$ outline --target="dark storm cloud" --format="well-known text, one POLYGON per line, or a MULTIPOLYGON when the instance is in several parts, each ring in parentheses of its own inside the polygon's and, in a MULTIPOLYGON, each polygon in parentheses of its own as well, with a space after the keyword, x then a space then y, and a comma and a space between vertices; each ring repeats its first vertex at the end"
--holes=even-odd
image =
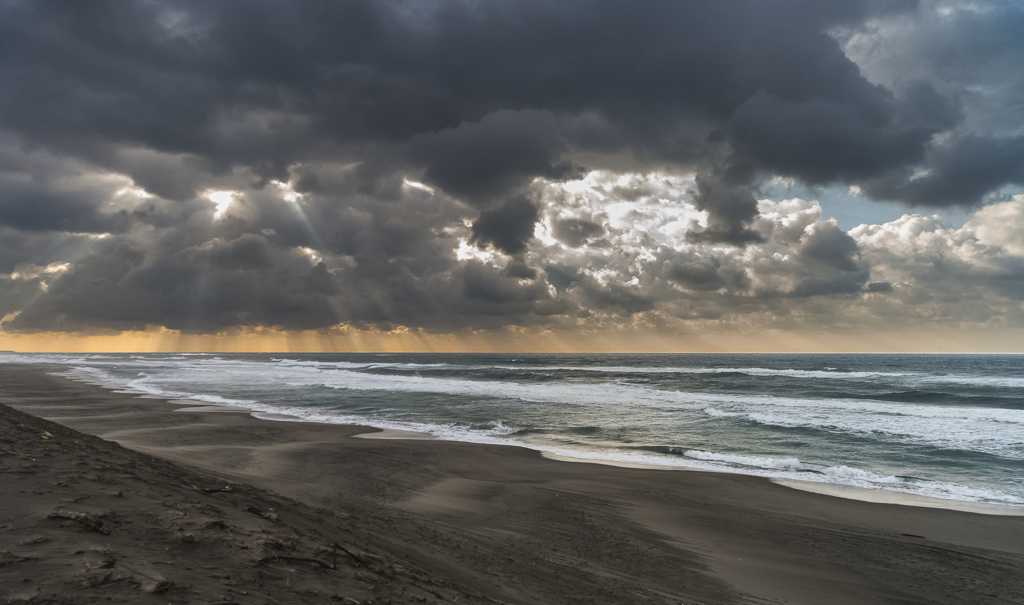
POLYGON ((533 237, 535 225, 539 217, 538 210, 534 204, 524 198, 515 198, 506 202, 497 209, 483 212, 473 225, 473 236, 472 241, 481 244, 490 244, 507 254, 513 255, 524 251, 527 247, 528 241, 533 237))
POLYGON ((630 315, 654 309, 656 302, 653 298, 626 287, 614 284, 606 287, 591 286, 586 289, 586 298, 594 309, 611 312, 622 315, 630 315))
POLYGON ((858 246, 854 239, 834 225, 828 225, 817 229, 805 238, 799 248, 799 254, 804 257, 824 264, 838 271, 857 271, 859 267, 856 257, 858 253, 858 246))
POLYGON ((709 213, 708 226, 702 230, 694 229, 688 233, 688 239, 697 242, 718 242, 736 245, 744 245, 751 242, 763 241, 762 236, 746 226, 758 215, 757 202, 754 192, 752 168, 748 165, 733 165, 727 169, 711 174, 699 174, 696 179, 697 190, 693 196, 695 207, 709 213))
MULTIPOLYGON (((817 112, 800 146, 820 158, 822 137, 813 137, 813 126, 827 127, 826 142, 843 144, 864 136, 821 121, 840 114, 843 122, 881 130, 904 106, 862 78, 827 31, 877 14, 878 7, 864 2, 689 3, 651 2, 640 9, 612 2, 574 1, 552 4, 535 0, 495 3, 425 2, 414 8, 387 1, 357 0, 347 2, 147 3, 5 3, 5 91, 0 103, 8 127, 49 144, 96 155, 104 142, 132 143, 164 151, 197 154, 223 166, 242 163, 264 178, 282 178, 289 163, 368 141, 404 142, 417 137, 410 153, 449 192, 474 199, 533 176, 557 177, 571 172, 549 113, 569 118, 593 111, 620 133, 623 144, 639 152, 677 161, 700 162, 710 150, 702 138, 723 126, 759 160, 759 150, 784 134, 758 130, 758 117, 783 118, 802 109, 817 112)), ((890 132, 900 160, 920 152, 920 132, 890 132)), ((587 146, 582 132, 574 145, 587 146)))
POLYGON ((881 173, 894 167, 919 163, 926 153, 927 145, 933 135, 956 124, 961 117, 954 104, 940 96, 928 85, 920 84, 911 88, 902 100, 894 99, 888 91, 880 87, 867 87, 863 98, 829 98, 786 99, 760 91, 748 99, 731 117, 728 129, 730 143, 737 154, 757 167, 780 174, 798 177, 810 183, 849 182, 881 173))
POLYGON ((545 268, 547 280, 551 285, 560 290, 565 290, 581 282, 582 278, 578 269, 563 265, 550 265, 545 268))
POLYGON ((553 180, 562 180, 581 175, 581 170, 567 159, 568 147, 559 135, 555 121, 549 113, 532 111, 500 111, 485 116, 477 123, 462 123, 456 128, 414 138, 410 149, 411 154, 427 166, 424 177, 427 182, 441 187, 451 194, 478 205, 486 204, 495 196, 520 187, 537 176, 553 180))
POLYGON ((60 261, 70 255, 74 255, 93 241, 91 237, 80 235, 71 235, 64 233, 48 233, 30 232, 4 227, 0 229, 0 273, 11 273, 19 264, 32 263, 43 266, 60 261))
POLYGON ((931 152, 921 172, 903 169, 865 181, 864 191, 869 195, 879 199, 899 200, 914 205, 944 206, 970 205, 987 193, 1009 183, 1024 183, 1024 136, 991 138, 966 135, 939 146, 931 152))
POLYGON ((589 221, 578 219, 567 219, 557 221, 554 227, 554 237, 566 245, 574 248, 578 248, 591 239, 604 234, 606 230, 600 225, 589 221))
POLYGON ((536 278, 538 274, 537 271, 525 263, 520 261, 512 261, 503 269, 503 274, 512 277, 520 279, 527 279, 532 280, 536 278))
POLYGON ((704 291, 711 290, 716 290, 726 285, 726 279, 719 273, 721 262, 715 257, 701 257, 697 255, 686 255, 689 257, 677 257, 666 261, 663 265, 663 276, 668 279, 679 284, 688 289, 704 291))
POLYGON ((96 325, 120 330, 143 329, 156 318, 167 327, 184 331, 210 332, 235 326, 256 325, 280 326, 294 329, 313 328, 338 322, 339 316, 325 293, 324 278, 315 267, 303 276, 296 258, 273 257, 267 242, 254 235, 246 235, 230 242, 215 239, 200 247, 189 247, 148 264, 145 251, 120 241, 99 246, 65 275, 53 280, 44 296, 4 327, 19 331, 83 330, 96 325))
POLYGON ((534 312, 537 302, 551 299, 547 289, 538 283, 526 284, 517 279, 502 275, 500 271, 491 266, 476 262, 468 262, 457 275, 463 285, 464 300, 461 305, 463 311, 478 314, 506 316, 528 316, 534 312))
POLYGON ((104 233, 126 229, 130 220, 128 214, 112 207, 121 189, 131 182, 126 179, 109 179, 87 174, 89 168, 78 162, 63 162, 45 153, 32 153, 17 149, 10 138, 0 135, 0 224, 22 231, 54 231, 104 233))
MULTIPOLYGON (((994 56, 993 43, 966 44, 993 35, 1012 45, 1015 30, 984 21, 1021 15, 1001 5, 990 15, 959 16, 958 53, 914 42, 936 67, 902 79, 868 78, 848 50, 882 23, 927 23, 933 7, 915 2, 782 0, 652 1, 637 5, 604 0, 400 1, 380 0, 73 2, 0 0, 0 251, 0 271, 67 261, 70 267, 39 278, 12 278, 12 299, 33 302, 5 328, 23 330, 168 327, 195 332, 251 325, 312 329, 344 322, 359 326, 484 327, 574 320, 591 312, 625 317, 651 312, 680 292, 815 296, 850 295, 863 290, 870 273, 851 238, 824 227, 793 235, 781 251, 781 236, 758 227, 760 185, 769 177, 786 175, 807 184, 854 183, 868 196, 919 205, 971 205, 1007 184, 1024 183, 1022 132, 995 129, 1007 100, 982 104, 966 81, 962 55, 994 56), (697 175, 691 202, 708 217, 650 265, 622 252, 623 227, 612 229, 598 209, 580 210, 569 193, 546 209, 542 187, 580 177, 591 167, 697 175), (787 268, 765 259, 761 281, 711 247, 762 247, 790 260, 787 268), (49 245, 73 233, 103 235, 88 249, 49 245), (464 244, 513 259, 479 263, 455 252, 464 244), (533 236, 540 227, 550 229, 548 241, 533 236)), ((647 189, 606 188, 609 199, 639 202, 647 189)), ((691 317, 712 317, 710 305, 689 301, 691 317)))
POLYGON ((115 227, 111 217, 103 215, 97 207, 106 198, 91 195, 86 191, 53 191, 35 184, 7 183, 0 180, 0 187, 3 191, 3 200, 0 204, 0 224, 21 230, 34 231, 106 232, 115 227))

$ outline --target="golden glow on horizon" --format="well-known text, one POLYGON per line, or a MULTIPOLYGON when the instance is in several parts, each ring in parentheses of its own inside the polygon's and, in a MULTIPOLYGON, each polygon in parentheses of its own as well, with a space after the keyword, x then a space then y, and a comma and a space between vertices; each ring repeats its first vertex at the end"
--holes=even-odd
POLYGON ((285 331, 270 329, 236 330, 214 335, 196 335, 160 328, 116 334, 45 333, 31 334, 0 333, 0 349, 27 352, 272 352, 290 353, 311 352, 399 352, 584 353, 761 352, 856 353, 1024 353, 1024 330, 977 331, 931 330, 926 332, 894 331, 863 333, 791 332, 772 330, 745 333, 735 332, 676 334, 644 330, 553 332, 514 330, 457 334, 433 334, 422 331, 403 329, 387 332, 339 327, 323 331, 285 331))

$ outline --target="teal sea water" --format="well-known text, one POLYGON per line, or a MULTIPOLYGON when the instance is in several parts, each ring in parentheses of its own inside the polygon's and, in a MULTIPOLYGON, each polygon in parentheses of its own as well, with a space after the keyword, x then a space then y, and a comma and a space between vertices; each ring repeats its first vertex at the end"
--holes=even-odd
POLYGON ((519 445, 578 458, 703 469, 885 489, 947 499, 1024 506, 1024 356, 997 355, 531 354, 0 354, 0 363, 60 363, 53 371, 139 393, 223 405, 243 406, 266 418, 356 424, 427 432, 448 440, 519 445))

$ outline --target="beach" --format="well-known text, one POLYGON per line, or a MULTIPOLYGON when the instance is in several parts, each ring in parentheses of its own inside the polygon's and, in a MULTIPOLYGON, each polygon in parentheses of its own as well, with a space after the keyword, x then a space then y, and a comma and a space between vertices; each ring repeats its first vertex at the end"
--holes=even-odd
POLYGON ((644 469, 554 460, 526 448, 424 439, 357 439, 379 428, 260 419, 236 408, 198 406, 118 392, 51 374, 59 367, 0 364, 0 403, 55 424, 3 409, 0 596, 5 602, 312 603, 1023 603, 1024 518, 853 500, 792 489, 760 477, 697 471, 644 469))

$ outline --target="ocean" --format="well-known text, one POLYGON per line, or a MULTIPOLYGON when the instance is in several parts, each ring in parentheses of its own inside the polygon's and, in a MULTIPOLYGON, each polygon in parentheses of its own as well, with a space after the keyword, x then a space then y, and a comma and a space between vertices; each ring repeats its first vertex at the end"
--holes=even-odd
POLYGON ((263 418, 354 424, 425 432, 446 440, 525 446, 551 454, 598 461, 701 469, 886 490, 943 499, 1024 506, 1024 355, 632 354, 3 354, 0 363, 59 363, 56 372, 140 394, 247 408, 263 418))

